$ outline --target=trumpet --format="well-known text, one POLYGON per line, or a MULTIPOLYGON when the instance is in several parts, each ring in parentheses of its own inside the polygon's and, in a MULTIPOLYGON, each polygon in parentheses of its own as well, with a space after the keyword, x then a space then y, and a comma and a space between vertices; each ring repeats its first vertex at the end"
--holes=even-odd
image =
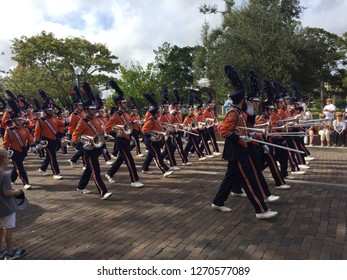
POLYGON ((169 136, 169 132, 167 131, 165 131, 165 132, 152 130, 150 131, 152 136, 151 139, 152 141, 157 142, 161 140, 163 137, 165 140, 166 141, 167 140, 169 136))
POLYGON ((103 146, 105 143, 105 136, 102 134, 96 134, 95 136, 91 136, 83 134, 80 138, 84 143, 83 148, 87 150, 91 150, 95 148, 99 148, 103 146))
POLYGON ((212 127, 213 126, 217 126, 218 124, 218 120, 211 118, 206 118, 205 121, 206 121, 205 125, 206 123, 206 128, 212 127))
POLYGON ((131 122, 127 122, 123 124, 125 125, 115 125, 112 127, 112 131, 116 132, 118 136, 121 136, 125 134, 128 135, 133 131, 133 126, 131 122))

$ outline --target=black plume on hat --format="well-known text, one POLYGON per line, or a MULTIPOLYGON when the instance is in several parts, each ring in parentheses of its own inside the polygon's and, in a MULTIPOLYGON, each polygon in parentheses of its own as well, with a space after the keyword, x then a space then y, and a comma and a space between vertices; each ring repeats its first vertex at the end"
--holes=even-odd
POLYGON ((16 99, 16 98, 12 92, 13 91, 7 90, 5 91, 9 99, 10 98, 17 100, 16 99))
POLYGON ((281 96, 280 85, 276 80, 272 82, 273 92, 274 96, 274 100, 277 101, 281 99, 281 96))
POLYGON ((35 113, 41 112, 41 108, 39 102, 36 98, 32 98, 34 110, 35 113))
POLYGON ((161 105, 164 106, 169 106, 169 97, 168 90, 166 86, 163 86, 161 90, 161 94, 162 98, 161 105))
POLYGON ((213 102, 212 101, 214 98, 212 92, 211 88, 210 90, 209 88, 207 92, 208 98, 206 103, 208 104, 213 102))
POLYGON ((258 81, 257 75, 255 71, 250 71, 248 72, 248 76, 250 87, 250 91, 247 96, 250 99, 255 99, 259 100, 259 96, 260 90, 259 86, 258 81))
POLYGON ((285 87, 281 85, 279 85, 280 96, 282 99, 286 98, 290 98, 289 97, 287 93, 287 91, 285 87))
POLYGON ((12 113, 11 118, 12 120, 16 118, 21 118, 21 112, 19 107, 15 99, 11 98, 8 100, 8 104, 11 109, 12 113))
POLYGON ((189 91, 188 98, 188 109, 194 109, 194 108, 195 92, 191 91, 190 93, 189 91))
POLYGON ((134 97, 130 96, 129 98, 131 103, 132 103, 132 104, 131 108, 132 110, 137 109, 136 101, 135 101, 134 97))
POLYGON ((82 86, 83 92, 81 92, 81 98, 83 106, 86 107, 95 106, 95 97, 90 86, 87 82, 83 82, 82 86))
POLYGON ((153 99, 153 94, 151 93, 144 93, 143 96, 150 104, 150 106, 148 110, 152 115, 153 115, 158 112, 158 105, 154 98, 153 99))
POLYGON ((243 90, 244 88, 243 84, 238 74, 234 68, 230 65, 226 65, 224 69, 225 74, 228 79, 229 79, 229 83, 236 89, 234 90, 243 90))
POLYGON ((264 80, 263 83, 263 88, 266 94, 266 98, 267 97, 265 101, 261 103, 261 107, 264 108, 268 107, 269 108, 273 108, 273 103, 274 97, 273 88, 270 81, 266 80, 264 80))
POLYGON ((121 89, 117 83, 117 82, 112 79, 110 81, 109 79, 109 84, 111 87, 111 88, 115 90, 115 91, 118 95, 118 97, 116 97, 112 96, 114 102, 117 104, 120 102, 126 102, 125 94, 124 93, 121 89))
POLYGON ((198 96, 199 95, 195 93, 194 98, 195 96, 195 99, 197 102, 198 103, 197 108, 199 109, 203 107, 203 103, 202 99, 198 96))
POLYGON ((20 108, 20 109, 24 110, 30 108, 30 104, 26 101, 24 96, 22 95, 18 95, 17 98, 17 102, 20 108))
POLYGON ((301 96, 297 85, 294 81, 292 84, 291 82, 291 89, 293 96, 296 100, 301 100, 301 96))
POLYGON ((0 97, 0 110, 1 110, 5 109, 7 104, 4 99, 0 97))
POLYGON ((172 104, 173 106, 178 105, 182 104, 181 103, 181 99, 178 92, 177 88, 174 88, 173 91, 174 96, 174 100, 172 104))
POLYGON ((95 94, 96 107, 98 110, 103 108, 103 102, 99 94, 95 94))
POLYGON ((53 109, 54 106, 56 106, 54 100, 48 96, 44 90, 40 89, 38 91, 43 101, 42 109, 44 110, 47 109, 53 109))

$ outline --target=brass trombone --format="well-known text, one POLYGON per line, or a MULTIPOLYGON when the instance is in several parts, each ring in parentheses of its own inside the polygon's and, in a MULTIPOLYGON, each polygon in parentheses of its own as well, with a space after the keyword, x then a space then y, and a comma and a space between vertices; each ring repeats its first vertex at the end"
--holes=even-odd
POLYGON ((133 126, 131 122, 127 122, 123 125, 115 125, 112 127, 112 131, 116 132, 118 136, 120 136, 124 134, 128 135, 131 134, 132 130, 133 130, 133 126))
POLYGON ((207 128, 218 125, 218 120, 211 118, 206 118, 205 120, 206 124, 205 122, 206 128, 207 128))
POLYGON ((169 136, 169 132, 167 131, 158 131, 152 130, 150 131, 152 136, 151 139, 152 141, 157 142, 161 140, 163 137, 165 140, 166 141, 167 140, 169 136))
POLYGON ((190 126, 183 126, 183 124, 178 124, 180 123, 175 124, 169 123, 162 123, 167 127, 172 127, 175 132, 181 131, 182 132, 190 134, 197 136, 199 136, 199 135, 190 131, 192 129, 188 127, 190 126), (184 128, 182 130, 180 127, 180 126, 184 128))
POLYGON ((91 150, 95 148, 99 148, 103 146, 105 143, 105 136, 102 134, 96 134, 95 136, 91 136, 83 134, 80 138, 84 143, 83 148, 87 150, 91 150))

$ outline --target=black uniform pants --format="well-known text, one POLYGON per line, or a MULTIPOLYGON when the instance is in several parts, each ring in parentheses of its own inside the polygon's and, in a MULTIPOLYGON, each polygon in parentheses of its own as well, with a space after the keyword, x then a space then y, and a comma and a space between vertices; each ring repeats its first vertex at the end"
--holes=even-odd
POLYGON ((169 169, 169 167, 164 163, 160 150, 163 144, 162 141, 157 141, 159 142, 151 142, 148 144, 146 144, 148 151, 147 155, 144 161, 142 166, 142 170, 147 171, 149 171, 149 166, 153 159, 155 160, 158 167, 162 172, 163 173, 167 172, 169 169))
POLYGON ((131 134, 131 137, 133 141, 132 142, 130 146, 130 150, 134 150, 132 149, 136 148, 136 153, 137 155, 141 154, 141 149, 140 145, 139 138, 141 134, 141 132, 136 130, 133 130, 131 134))
POLYGON ((15 182, 18 177, 18 175, 24 185, 27 184, 29 184, 27 173, 24 168, 23 162, 27 154, 27 151, 25 150, 21 152, 14 150, 13 149, 13 154, 11 159, 13 164, 13 167, 10 174, 11 182, 15 182))
POLYGON ((57 153, 56 155, 57 146, 59 145, 59 141, 57 140, 50 140, 52 139, 42 137, 42 140, 46 140, 48 143, 47 147, 45 149, 45 157, 40 167, 41 170, 46 171, 49 164, 51 167, 51 168, 53 175, 61 174, 60 173, 60 171, 59 166, 57 160, 57 153))
POLYGON ((215 128, 216 127, 212 126, 207 129, 207 132, 209 136, 213 149, 214 152, 219 152, 219 148, 217 143, 215 131, 215 128))
POLYGON ((101 174, 99 161, 99 157, 102 153, 102 148, 95 148, 91 150, 89 150, 83 149, 83 153, 86 163, 86 167, 84 171, 78 184, 77 188, 82 190, 83 189, 88 185, 91 175, 101 197, 107 193, 108 191, 106 186, 101 177, 101 174))

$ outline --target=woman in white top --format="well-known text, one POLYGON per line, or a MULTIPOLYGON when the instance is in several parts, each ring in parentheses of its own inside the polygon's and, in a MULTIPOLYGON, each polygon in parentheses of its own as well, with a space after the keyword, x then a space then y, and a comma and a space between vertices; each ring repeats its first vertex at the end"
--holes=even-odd
POLYGON ((328 119, 332 119, 330 120, 334 119, 334 115, 336 111, 336 106, 332 103, 332 99, 330 98, 329 97, 326 101, 326 103, 325 107, 324 107, 322 112, 325 114, 325 118, 328 119))
POLYGON ((345 145, 346 127, 346 123, 343 119, 343 113, 337 113, 336 116, 336 120, 333 121, 334 137, 334 143, 333 147, 335 147, 337 145, 339 137, 340 138, 341 138, 342 147, 346 146, 345 145))

